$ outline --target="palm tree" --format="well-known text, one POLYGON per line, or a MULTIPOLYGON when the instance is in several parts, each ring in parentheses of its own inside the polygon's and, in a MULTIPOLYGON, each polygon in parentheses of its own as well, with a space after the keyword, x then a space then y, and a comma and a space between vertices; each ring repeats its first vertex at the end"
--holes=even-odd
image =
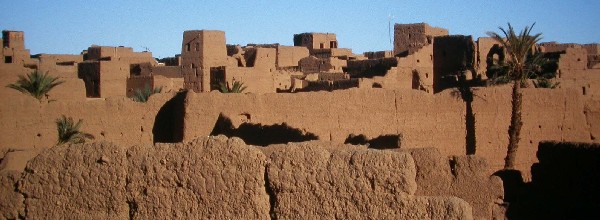
POLYGON ((521 111, 522 107, 522 94, 521 87, 523 83, 528 77, 530 73, 534 72, 537 65, 528 65, 528 63, 535 63, 540 58, 540 54, 533 50, 535 46, 541 39, 541 33, 531 35, 531 31, 535 24, 530 27, 526 26, 518 35, 509 22, 507 31, 499 26, 504 36, 502 36, 494 32, 486 33, 502 45, 510 58, 506 61, 507 71, 507 75, 513 83, 512 94, 512 99, 511 122, 509 128, 509 143, 505 160, 505 169, 515 169, 516 154, 520 138, 520 133, 522 125, 521 111))
POLYGON ((247 87, 248 86, 244 86, 244 83, 239 81, 233 80, 233 87, 230 87, 228 83, 227 84, 222 82, 219 83, 219 88, 222 93, 242 93, 247 87))
POLYGON ((59 81, 57 77, 53 77, 48 75, 48 73, 42 74, 39 71, 35 70, 29 74, 25 76, 21 75, 17 76, 20 77, 16 83, 7 85, 8 88, 14 89, 26 94, 29 94, 37 99, 41 101, 42 98, 45 97, 48 92, 55 87, 65 82, 63 81, 59 81))
POLYGON ((83 121, 80 118, 76 124, 73 119, 74 118, 63 116, 55 121, 57 125, 58 135, 58 139, 57 146, 66 143, 84 143, 88 139, 94 139, 94 136, 88 133, 80 132, 79 130, 81 125, 83 121))
POLYGON ((148 84, 146 84, 144 89, 143 90, 137 89, 136 88, 135 93, 133 97, 132 98, 133 101, 140 102, 144 103, 148 101, 149 97, 153 95, 154 94, 159 93, 162 91, 162 87, 158 87, 153 89, 152 90, 148 84))

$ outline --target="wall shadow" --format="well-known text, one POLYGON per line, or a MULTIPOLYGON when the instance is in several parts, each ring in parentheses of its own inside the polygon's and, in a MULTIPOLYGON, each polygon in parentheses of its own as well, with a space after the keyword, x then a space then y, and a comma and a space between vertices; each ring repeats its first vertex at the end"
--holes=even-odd
POLYGON ((364 134, 354 135, 356 134, 350 134, 346 139, 344 143, 346 144, 363 145, 367 145, 368 143, 368 148, 377 149, 396 149, 401 147, 402 134, 391 134, 381 135, 375 138, 368 140, 364 134))
POLYGON ((220 135, 224 135, 228 137, 238 137, 244 140, 247 145, 267 146, 273 144, 284 144, 290 142, 301 142, 313 140, 318 140, 318 136, 312 133, 303 131, 299 129, 291 127, 285 123, 280 124, 266 125, 247 123, 243 123, 236 129, 230 119, 220 114, 210 135, 213 136, 220 135))
POLYGON ((505 195, 505 200, 508 204, 507 217, 511 219, 600 219, 600 144, 565 143, 549 142, 539 142, 537 156, 540 162, 533 165, 531 169, 532 181, 528 183, 523 182, 520 172, 512 170, 505 170, 495 173, 504 181, 505 195))
POLYGON ((185 110, 184 104, 187 91, 178 92, 178 93, 161 107, 156 116, 152 131, 153 135, 153 143, 173 143, 182 142, 183 138, 183 133, 185 110))

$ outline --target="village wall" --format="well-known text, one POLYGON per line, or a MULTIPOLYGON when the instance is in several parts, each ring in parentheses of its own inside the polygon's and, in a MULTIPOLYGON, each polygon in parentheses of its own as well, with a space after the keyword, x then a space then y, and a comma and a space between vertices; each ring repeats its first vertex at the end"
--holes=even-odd
POLYGON ((57 129, 55 121, 63 115, 71 117, 76 121, 81 118, 83 122, 80 130, 92 134, 96 140, 108 140, 126 146, 137 144, 153 144, 153 129, 158 112, 174 94, 170 93, 153 95, 147 103, 138 103, 123 97, 118 98, 73 100, 39 101, 34 98, 14 91, 12 96, 2 96, 1 99, 4 104, 0 107, 0 116, 3 120, 0 124, 0 130, 5 134, 0 137, 0 149, 15 148, 46 148, 54 145, 57 141, 57 129))
MULTIPOLYGON (((532 164, 537 162, 536 155, 538 143, 543 140, 591 142, 590 129, 584 113, 584 100, 581 94, 574 90, 552 89, 523 89, 523 103, 522 116, 523 124, 517 157, 517 169, 523 171, 526 179, 532 164)), ((493 170, 498 170, 503 168, 508 142, 508 129, 510 121, 511 107, 511 87, 507 86, 475 89, 472 106, 475 120, 476 154, 488 159, 490 166, 493 170)))
POLYGON ((243 122, 247 122, 255 124, 269 125, 285 123, 291 127, 315 134, 321 140, 329 140, 339 143, 344 143, 351 133, 357 135, 362 134, 371 139, 386 134, 403 134, 403 146, 412 147, 438 147, 446 154, 465 155, 464 142, 465 131, 464 126, 465 105, 462 100, 453 97, 448 91, 435 96, 420 91, 408 90, 373 90, 351 89, 342 91, 331 92, 319 92, 288 94, 223 94, 219 93, 201 94, 190 93, 187 98, 184 135, 185 141, 210 134, 221 113, 230 118, 236 126, 243 122))
MULTIPOLYGON (((350 89, 336 92, 320 92, 289 94, 198 94, 190 93, 187 98, 184 134, 184 140, 210 135, 220 114, 230 118, 234 125, 238 126, 243 123, 269 125, 285 123, 292 128, 316 135, 318 139, 342 143, 352 134, 357 135, 362 134, 371 139, 387 134, 402 134, 402 148, 436 147, 444 155, 463 155, 467 154, 466 143, 466 105, 457 91, 449 90, 433 95, 413 90, 350 89)), ((582 96, 573 90, 525 89, 524 94, 523 119, 524 123, 516 167, 526 172, 535 161, 535 154, 537 143, 542 140, 573 141, 590 141, 590 129, 587 123, 582 96)), ((488 159, 491 167, 490 173, 503 167, 508 141, 508 128, 510 120, 510 87, 476 88, 472 105, 475 120, 476 154, 488 159)))

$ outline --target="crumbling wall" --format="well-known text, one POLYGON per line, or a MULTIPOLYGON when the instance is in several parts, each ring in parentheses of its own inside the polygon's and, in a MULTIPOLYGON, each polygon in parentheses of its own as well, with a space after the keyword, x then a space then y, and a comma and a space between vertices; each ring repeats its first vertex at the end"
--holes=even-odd
POLYGON ((418 186, 415 195, 424 196, 455 196, 463 199, 469 203, 473 209, 473 215, 475 219, 503 219, 505 211, 505 207, 503 207, 503 199, 504 195, 502 181, 498 176, 489 176, 487 163, 484 158, 472 155, 466 156, 454 156, 450 157, 444 156, 435 148, 416 148, 418 149, 400 150, 410 153, 414 159, 416 168, 416 182, 418 186))
MULTIPOLYGON (((522 171, 526 171, 537 161, 535 157, 538 143, 543 140, 570 141, 590 141, 590 131, 584 113, 584 103, 581 95, 574 90, 552 89, 523 89, 523 103, 522 116, 523 124, 517 157, 516 168, 522 171)), ((502 169, 508 145, 508 128, 510 123, 511 107, 511 86, 502 86, 475 90, 472 106, 475 117, 476 154, 487 158, 493 171, 502 169)), ((530 179, 526 175, 524 179, 530 179)))
POLYGON ((459 199, 444 197, 429 197, 413 196, 417 186, 415 179, 415 166, 410 154, 389 151, 367 150, 363 148, 349 146, 336 148, 325 145, 300 143, 276 147, 270 155, 270 162, 267 168, 268 188, 272 193, 273 205, 272 210, 275 218, 333 218, 354 219, 377 218, 420 219, 455 218, 460 219, 472 219, 470 205, 459 199))
POLYGON ((171 218, 201 219, 205 218, 238 219, 308 218, 314 217, 347 218, 389 217, 403 219, 473 219, 471 206, 462 199, 449 196, 415 196, 417 185, 415 181, 416 167, 410 154, 402 152, 371 150, 358 146, 347 145, 337 146, 322 142, 310 142, 273 146, 260 149, 245 144, 238 138, 229 139, 220 136, 200 138, 186 143, 173 144, 143 145, 125 147, 107 142, 73 145, 62 145, 48 149, 29 162, 22 176, 14 172, 0 174, 1 190, 9 193, 0 197, 0 212, 6 217, 37 218, 52 219, 60 218, 77 219, 102 218, 126 219, 171 218))
POLYGON ((417 23, 415 24, 395 24, 394 27, 394 52, 393 52, 395 56, 404 56, 412 54, 417 51, 424 46, 428 45, 433 43, 433 37, 437 36, 441 36, 448 35, 448 30, 440 28, 432 27, 425 23, 417 23))

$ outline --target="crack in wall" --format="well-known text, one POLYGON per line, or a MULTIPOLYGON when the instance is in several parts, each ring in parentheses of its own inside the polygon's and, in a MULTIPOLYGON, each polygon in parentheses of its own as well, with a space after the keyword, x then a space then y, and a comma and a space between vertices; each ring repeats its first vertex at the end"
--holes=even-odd
POLYGON ((269 164, 265 164, 264 179, 264 184, 265 190, 267 194, 269 197, 269 213, 270 219, 275 220, 277 219, 277 216, 275 212, 276 200, 276 194, 270 184, 270 181, 268 173, 269 164))

